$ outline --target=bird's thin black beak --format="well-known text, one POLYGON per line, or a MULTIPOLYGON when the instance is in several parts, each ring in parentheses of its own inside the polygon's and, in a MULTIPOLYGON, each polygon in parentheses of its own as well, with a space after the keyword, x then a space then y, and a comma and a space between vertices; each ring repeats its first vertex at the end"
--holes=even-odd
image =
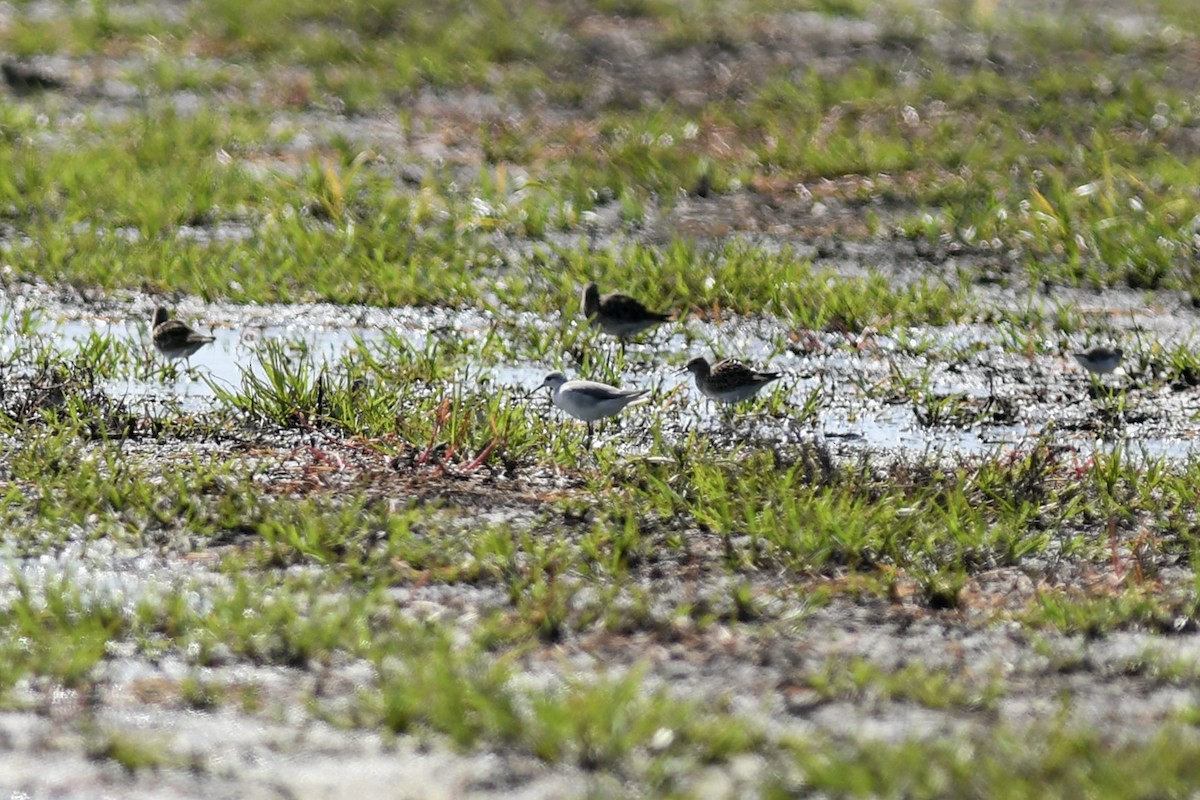
POLYGON ((539 385, 539 386, 525 391, 524 396, 526 398, 531 398, 542 389, 546 388, 546 384, 539 385))

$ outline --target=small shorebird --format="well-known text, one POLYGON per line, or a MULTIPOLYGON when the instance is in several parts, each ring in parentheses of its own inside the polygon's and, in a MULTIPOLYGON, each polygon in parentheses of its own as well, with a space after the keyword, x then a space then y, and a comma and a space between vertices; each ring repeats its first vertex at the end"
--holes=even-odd
POLYGON ((600 295, 598 287, 595 283, 589 283, 584 290, 582 303, 584 315, 592 325, 598 327, 604 332, 618 338, 623 344, 629 338, 649 328, 667 321, 671 318, 670 314, 651 311, 635 298, 619 293, 600 295))
POLYGON ((1097 346, 1085 352, 1074 353, 1072 357, 1084 368, 1093 374, 1102 375, 1111 373, 1116 370, 1123 360, 1123 350, 1119 348, 1110 348, 1102 346, 1097 346))
POLYGON ((53 76, 13 60, 5 60, 0 65, 0 70, 6 83, 16 94, 25 95, 40 91, 57 90, 65 87, 64 82, 53 76))
POLYGON ((617 414, 628 405, 648 394, 649 389, 622 389, 601 383, 583 380, 568 380, 562 372, 556 371, 547 374, 539 388, 550 387, 552 403, 570 415, 587 423, 589 446, 592 439, 594 422, 617 414))
POLYGON ((697 356, 689 361, 683 369, 693 373, 697 387, 704 396, 721 403, 732 404, 752 398, 764 387, 782 376, 777 372, 759 372, 738 361, 730 359, 723 360, 711 365, 703 356, 697 356))
POLYGON ((170 319, 167 310, 161 306, 155 308, 152 324, 152 343, 169 361, 182 358, 190 361, 190 356, 206 344, 215 341, 215 337, 199 333, 180 320, 170 319))

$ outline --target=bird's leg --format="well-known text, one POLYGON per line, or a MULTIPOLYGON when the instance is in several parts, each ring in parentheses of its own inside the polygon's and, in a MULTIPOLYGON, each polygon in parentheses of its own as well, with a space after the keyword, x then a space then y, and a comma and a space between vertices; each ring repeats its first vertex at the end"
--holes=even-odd
POLYGON ((588 431, 586 444, 589 449, 592 447, 593 435, 593 426, 592 422, 588 421, 587 423, 587 429, 588 431))
MULTIPOLYGON (((712 400, 706 400, 707 406, 710 411, 716 410, 719 424, 722 418, 723 411, 720 405, 712 400)), ((711 429, 713 427, 711 423, 711 414, 710 414, 708 427, 711 429)))

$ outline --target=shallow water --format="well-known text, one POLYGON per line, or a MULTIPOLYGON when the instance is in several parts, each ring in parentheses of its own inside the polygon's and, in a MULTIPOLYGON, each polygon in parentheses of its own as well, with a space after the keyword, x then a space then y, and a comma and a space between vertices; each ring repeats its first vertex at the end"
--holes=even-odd
MULTIPOLYGON (((656 398, 678 389, 678 397, 645 413, 661 413, 667 431, 709 426, 715 431, 727 423, 723 412, 697 393, 688 375, 677 370, 693 354, 732 356, 786 373, 767 393, 783 392, 786 406, 801 409, 814 391, 823 392, 816 418, 799 423, 739 408, 733 422, 735 435, 750 428, 761 440, 786 442, 812 437, 845 449, 911 456, 978 457, 1017 448, 1043 436, 1083 457, 1120 449, 1140 458, 1189 459, 1195 451, 1196 392, 1130 391, 1128 402, 1142 420, 1114 427, 1095 424, 1097 402, 1089 397, 1090 383, 1065 353, 1028 358, 1002 350, 995 328, 981 325, 958 325, 854 338, 839 333, 801 332, 802 349, 778 320, 756 319, 707 323, 693 320, 655 333, 628 347, 619 384, 653 387, 656 398), (919 418, 917 404, 949 397, 965 405, 968 422, 925 426, 919 418), (1008 401, 1018 416, 1005 422, 969 422, 971 410, 987 408, 989 401, 1008 401)), ((441 309, 386 309, 321 305, 270 307, 222 306, 177 308, 177 316, 217 338, 173 372, 147 368, 108 383, 104 389, 134 407, 166 402, 191 413, 213 409, 218 401, 212 385, 237 388, 246 374, 261 373, 260 351, 271 341, 310 357, 314 366, 334 366, 355 347, 381 344, 390 332, 422 351, 432 338, 449 335, 483 340, 496 322, 485 312, 441 309)), ((66 353, 79 348, 95 335, 108 337, 161 364, 162 359, 149 343, 149 323, 119 307, 88 314, 86 306, 54 305, 36 319, 35 333, 66 353)), ((547 370, 561 368, 574 375, 570 364, 520 360, 469 366, 470 378, 500 387, 532 392, 547 370)), ((12 306, 0 334, 0 355, 12 355, 17 344, 20 304, 12 306)), ((515 313, 508 324, 561 330, 562 320, 515 313)), ((584 332, 582 343, 615 354, 616 344, 584 332)), ((1130 380, 1119 372, 1103 385, 1118 388, 1130 380)))

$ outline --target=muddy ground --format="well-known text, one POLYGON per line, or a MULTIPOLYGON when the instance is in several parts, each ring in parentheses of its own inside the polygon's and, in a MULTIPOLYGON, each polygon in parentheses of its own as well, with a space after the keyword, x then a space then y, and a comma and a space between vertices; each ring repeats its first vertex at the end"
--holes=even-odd
MULTIPOLYGON (((915 583, 900 577, 890 598, 847 591, 854 574, 802 576, 785 569, 729 575, 722 538, 699 529, 684 530, 684 552, 667 544, 680 531, 649 529, 649 552, 630 577, 655 599, 648 618, 622 630, 586 631, 531 648, 521 658, 522 676, 533 684, 643 668, 647 684, 687 697, 720 697, 723 706, 779 735, 828 735, 835 740, 942 741, 1008 728, 1066 725, 1120 739, 1147 740, 1196 702, 1190 682, 1167 674, 1200 658, 1195 620, 1185 615, 1157 629, 1067 635, 1014 622, 1048 589, 1094 597, 1119 592, 1123 579, 1110 564, 1049 556, 1006 567, 982 568, 962 588, 954 609, 935 608, 915 583), (913 666, 950 673, 969 691, 944 709, 864 691, 830 699, 810 687, 811 675, 859 662, 891 674, 913 666), (744 621, 730 603, 730 586, 747 579, 760 605, 758 618, 744 621), (684 625, 674 611, 684 604, 709 608, 717 624, 684 625), (829 598, 812 605, 808 597, 826 590, 829 598)), ((33 797, 545 797, 620 796, 626 792, 614 778, 502 751, 458 752, 439 740, 349 731, 326 720, 372 676, 370 668, 354 661, 313 668, 259 667, 236 660, 199 669, 174 655, 152 662, 116 647, 84 691, 35 682, 23 685, 0 722, 4 745, 0 783, 33 797), (96 754, 95 730, 122 730, 166 744, 178 765, 131 772, 96 754), (250 714, 229 703, 208 711, 189 708, 179 700, 179 682, 197 675, 232 692, 252 685, 261 705, 250 714)), ((845 464, 863 460, 900 481, 918 464, 964 465, 1044 446, 1059 462, 1084 469, 1094 453, 1126 448, 1132 457, 1189 461, 1200 399, 1189 386, 1141 389, 1136 364, 1095 386, 1061 351, 1030 358, 985 345, 965 364, 936 365, 934 385, 963 398, 970 411, 959 423, 921 425, 921 405, 904 396, 862 390, 929 369, 930 357, 913 355, 882 334, 858 349, 837 343, 841 334, 821 334, 803 352, 776 360, 789 371, 792 404, 821 384, 832 388, 818 418, 801 423, 751 414, 728 425, 693 393, 662 377, 651 408, 671 431, 704 430, 718 446, 766 448, 790 457, 809 451, 845 464), (1123 389, 1130 403, 1119 415, 1101 414, 1106 393, 1123 389)), ((261 492, 320 497, 359 490, 400 510, 412 503, 435 505, 464 523, 503 521, 536 535, 566 497, 589 503, 585 475, 528 464, 458 473, 408 461, 330 434, 273 432, 248 426, 206 443, 128 442, 129 458, 171 461, 197 453, 248 458, 260 465, 261 492)), ((79 531, 59 554, 15 563, 16 573, 34 584, 66 574, 78 585, 133 599, 182 580, 225 581, 214 569, 226 555, 254 544, 242 535, 220 544, 173 538, 121 550, 79 531)), ((443 584, 418 577, 391 590, 398 617, 449 623, 468 631, 489 612, 511 603, 500 584, 443 584)), ((340 341, 342 309, 195 307, 227 340, 241 342, 240 329, 285 337, 283 318, 304 320, 306 335, 340 341)), ((746 755, 680 779, 680 787, 703 797, 740 797, 776 773, 778 766, 746 755)), ((141 297, 116 297, 91 306, 52 300, 46 287, 11 287, 7 299, 54 309, 50 330, 65 319, 94 320, 141 306, 141 297)), ((1190 338, 1197 319, 1166 295, 1160 309, 1141 307, 1136 320, 1147 342, 1190 338)), ((1186 597, 1195 578, 1184 557, 1158 554, 1151 565, 1156 593, 1186 597)), ((1118 335, 1129 335, 1131 295, 1073 294, 1118 335)), ((759 321, 689 322, 698 335, 751 340, 769 324, 759 321)), ((649 381, 672 342, 635 345, 629 381, 649 381)), ((636 418, 601 429, 634 459, 645 457, 636 418)), ((987 325, 937 331, 949 341, 988 341, 987 325)), ((384 327, 413 319, 409 313, 376 311, 370 320, 384 327)), ((198 364, 238 358, 235 344, 229 353, 216 346, 198 364)), ((495 378, 517 382, 537 373, 533 363, 495 378)), ((566 528, 587 532, 587 513, 566 528)), ((584 609, 590 601, 586 588, 576 600, 584 609)))
MULTIPOLYGON (((1085 465, 1094 453, 1116 449, 1180 464, 1192 459, 1200 397, 1187 379, 1160 386, 1161 351, 1195 339, 1200 319, 1183 294, 1056 289, 1048 296, 1023 284, 1006 253, 867 236, 854 176, 804 187, 753 186, 710 197, 693 196, 652 209, 646 224, 633 231, 607 210, 595 215, 588 231, 561 235, 603 246, 629 238, 663 242, 677 235, 715 241, 735 235, 763 247, 790 245, 846 276, 881 270, 899 284, 932 277, 970 292, 981 310, 976 321, 946 329, 857 334, 791 331, 774 319, 686 320, 686 330, 635 346, 626 381, 656 386, 654 410, 678 436, 698 427, 722 446, 746 442, 793 456, 807 452, 900 475, 914 463, 965 463, 1044 446, 1064 463, 1085 465), (724 341, 787 372, 787 402, 794 406, 819 386, 828 398, 815 420, 748 416, 728 426, 675 378, 661 377, 662 364, 695 341, 724 341), (1056 335, 1035 353, 1013 353, 989 322, 996 314, 1024 307, 1031 297, 1076 308, 1090 331, 1056 335), (1136 343, 1126 369, 1094 384, 1068 357, 1098 334, 1136 343), (960 418, 928 425, 912 395, 878 388, 897 375, 928 375, 938 395, 961 397, 960 418), (1106 412, 1105 398, 1122 389, 1130 402, 1117 413, 1106 412), (911 344, 931 338, 940 344, 927 356, 911 344), (944 364, 939 351, 971 353, 944 364)), ((1122 584, 1111 564, 1050 557, 976 571, 953 609, 937 608, 901 577, 891 597, 845 590, 854 576, 763 570, 744 575, 761 607, 758 619, 737 619, 721 538, 693 528, 683 552, 665 545, 669 530, 650 530, 650 554, 631 571, 656 600, 647 622, 622 630, 585 631, 531 647, 521 657, 521 677, 531 685, 644 668, 647 684, 687 697, 713 698, 777 736, 821 734, 837 741, 967 740, 985 730, 1077 726, 1117 740, 1145 741, 1197 703, 1193 682, 1167 676, 1161 665, 1194 665, 1200 657, 1196 620, 1183 616, 1160 629, 1129 629, 1096 637, 1034 629, 1015 621, 1046 587, 1099 597, 1122 584), (829 699, 811 689, 809 677, 829 666, 862 662, 889 673, 914 665, 949 672, 974 692, 941 709, 864 690, 829 699), (682 604, 711 606, 717 624, 688 627, 672 611, 682 604)), ((307 798, 616 797, 631 791, 619 778, 496 748, 460 751, 437 737, 390 736, 336 725, 337 710, 372 678, 368 665, 349 661, 315 668, 259 666, 234 659, 197 669, 180 653, 151 661, 118 644, 82 690, 25 681, 0 715, 0 793, 16 798, 307 798), (132 772, 96 750, 96 730, 121 730, 164 744, 176 758, 168 765, 132 772), (232 703, 199 710, 180 701, 178 686, 199 671, 205 682, 231 690, 253 686, 261 702, 253 712, 232 703)), ((667 55, 647 47, 635 21, 595 18, 585 52, 563 51, 563 69, 587 71, 593 92, 576 107, 511 108, 487 95, 433 91, 411 98, 411 111, 437 132, 417 141, 386 117, 345 117, 335 109, 309 109, 287 120, 318 141, 335 135, 387 155, 399 176, 434 162, 474 175, 482 156, 478 144, 458 133, 458 122, 508 124, 521 115, 585 121, 594 107, 670 100, 684 107, 723 92, 735 97, 762 70, 787 61, 835 72, 845 54, 877 50, 882 63, 901 62, 873 24, 798 13, 737 51, 702 46, 667 55)), ((460 520, 504 520, 535 535, 565 496, 588 502, 584 476, 533 464, 456 473, 395 459, 354 441, 246 426, 211 442, 128 443, 129 458, 171 460, 197 451, 257 460, 261 491, 302 496, 364 490, 381 503, 437 505, 460 520)), ((236 376, 247 338, 309 336, 337 351, 347 332, 406 327, 418 339, 440 329, 478 323, 474 310, 400 310, 234 306, 186 299, 182 310, 212 326, 220 342, 196 358, 198 368, 236 376)), ((131 598, 186 580, 224 582, 215 565, 248 542, 161 541, 119 549, 80 530, 57 554, 12 560, 9 591, 18 575, 34 585, 65 573, 82 586, 131 598)), ((11 311, 34 305, 45 313, 44 334, 65 338, 98 327, 135 339, 146 332, 123 321, 151 304, 142 293, 97 295, 41 282, 8 282, 1 302, 11 311)), ((419 578, 391 590, 397 617, 446 621, 469 631, 486 612, 510 604, 500 585, 445 585, 419 578)), ((42 59, 74 81, 73 112, 100 117, 127 112, 134 102, 103 59, 42 59)), ((779 766, 750 754, 678 778, 679 789, 699 797, 744 797, 760 788, 779 766)), ((990 58, 1003 51, 947 30, 926 40, 934 55, 946 60, 990 58)), ((1184 557, 1162 555, 1153 565, 1157 592, 1187 594, 1196 580, 1184 557)), ((498 384, 527 385, 547 364, 488 365, 498 384)), ((605 427, 632 459, 645 456, 635 419, 605 427)), ((518 264, 534 244, 506 239, 511 262, 518 264)), ((196 386, 195 411, 211 401, 196 386)), ((265 156, 287 169, 287 153, 265 156)))

